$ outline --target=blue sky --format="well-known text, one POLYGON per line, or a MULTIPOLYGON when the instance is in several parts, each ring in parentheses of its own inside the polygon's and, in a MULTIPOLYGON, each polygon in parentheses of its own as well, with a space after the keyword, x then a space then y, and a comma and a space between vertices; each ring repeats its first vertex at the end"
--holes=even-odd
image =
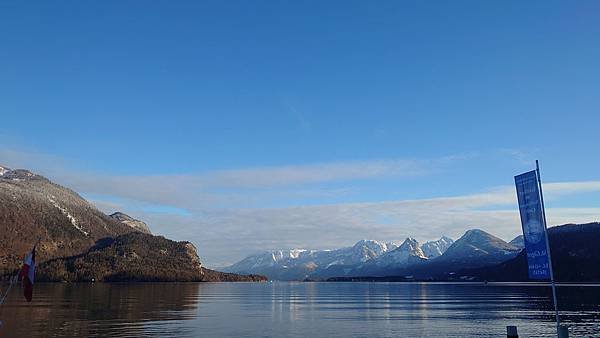
POLYGON ((556 209, 555 222, 597 220, 600 194, 594 183, 599 180, 598 136, 600 93, 600 3, 592 1, 565 2, 397 1, 284 1, 174 2, 116 1, 112 2, 64 1, 35 3, 3 2, 0 6, 0 164, 26 166, 77 190, 105 211, 118 208, 148 221, 154 231, 178 239, 191 239, 209 264, 224 264, 260 248, 346 245, 365 237, 434 237, 438 231, 455 237, 468 228, 478 226, 507 238, 520 232, 513 216, 501 214, 517 208, 509 202, 476 207, 493 213, 481 219, 469 213, 448 221, 430 219, 435 231, 426 233, 405 214, 388 215, 378 208, 392 202, 478 195, 513 185, 512 176, 533 167, 534 159, 540 159, 545 182, 589 182, 549 198, 548 207, 556 209), (328 228, 318 243, 293 231, 328 228), (226 253, 228 240, 244 244, 236 253, 226 253), (210 239, 191 236, 202 231, 213 234, 210 239), (360 215, 364 203, 378 207, 360 215), (310 218, 322 211, 322 218, 310 218))

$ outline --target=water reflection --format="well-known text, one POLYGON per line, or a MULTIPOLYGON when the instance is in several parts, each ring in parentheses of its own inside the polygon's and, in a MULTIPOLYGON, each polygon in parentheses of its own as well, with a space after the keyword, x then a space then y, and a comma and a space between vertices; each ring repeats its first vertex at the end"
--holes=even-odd
MULTIPOLYGON (((409 336, 417 337, 460 336, 504 336, 506 325, 517 325, 522 336, 554 336, 554 319, 549 287, 508 285, 489 285, 374 283, 184 283, 177 284, 37 284, 34 302, 26 304, 16 292, 0 310, 0 319, 6 323, 0 330, 0 335, 8 337, 37 336, 202 336, 237 337, 275 336, 296 337, 318 336, 337 337, 367 336, 374 337, 409 336)), ((572 326, 572 336, 600 336, 600 287, 560 287, 559 299, 563 321, 572 326)))
MULTIPOLYGON (((3 323, 0 334, 7 337, 48 336, 107 336, 152 334, 154 330, 145 323, 176 320, 180 321, 193 318, 194 311, 198 304, 199 292, 199 285, 191 283, 163 284, 50 284, 40 283, 35 286, 34 300, 30 304, 23 302, 18 290, 14 290, 7 301, 0 309, 0 319, 3 323)), ((190 329, 178 326, 162 326, 161 330, 154 332, 170 335, 191 334, 190 329)))

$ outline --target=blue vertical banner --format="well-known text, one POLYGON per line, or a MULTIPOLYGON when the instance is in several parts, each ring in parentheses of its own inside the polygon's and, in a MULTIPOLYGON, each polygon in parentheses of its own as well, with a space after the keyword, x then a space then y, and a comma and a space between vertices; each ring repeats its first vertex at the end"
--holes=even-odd
POLYGON ((544 222, 537 172, 535 170, 515 176, 515 181, 522 227, 523 231, 525 247, 527 255, 529 279, 546 280, 551 278, 546 238, 546 228, 544 222))

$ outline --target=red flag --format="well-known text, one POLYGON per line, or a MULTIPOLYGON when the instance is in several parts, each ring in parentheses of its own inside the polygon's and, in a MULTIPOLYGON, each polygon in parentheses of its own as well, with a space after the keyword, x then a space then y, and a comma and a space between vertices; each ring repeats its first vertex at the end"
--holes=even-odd
POLYGON ((27 301, 27 302, 31 302, 32 298, 33 285, 34 281, 35 267, 35 245, 31 252, 27 256, 24 261, 22 269, 18 277, 22 280, 24 288, 24 295, 27 301))

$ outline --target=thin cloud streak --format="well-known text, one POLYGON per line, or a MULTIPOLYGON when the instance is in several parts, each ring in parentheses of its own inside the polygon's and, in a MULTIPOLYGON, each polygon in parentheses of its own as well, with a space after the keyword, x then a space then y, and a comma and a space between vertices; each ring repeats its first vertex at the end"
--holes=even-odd
MULTIPOLYGON (((518 210, 498 210, 488 211, 466 210, 424 210, 396 209, 372 205, 358 210, 348 206, 339 206, 261 210, 231 210, 227 212, 216 212, 204 215, 193 215, 188 218, 161 214, 142 214, 138 215, 153 225, 153 229, 175 239, 190 240, 196 244, 205 263, 210 266, 223 266, 234 262, 250 254, 270 249, 302 248, 315 249, 328 249, 349 246, 362 238, 400 241, 409 236, 422 241, 436 239, 443 235, 458 238, 468 229, 480 228, 509 241, 520 233, 518 210), (384 224, 378 221, 383 213, 388 219, 384 224)), ((558 209, 548 209, 549 224, 578 223, 599 221, 600 208, 576 209, 558 209)))
MULTIPOLYGON (((510 241, 521 232, 514 188, 501 187, 482 193, 460 196, 415 200, 388 201, 382 202, 304 206, 280 208, 213 210, 202 214, 194 214, 187 218, 178 217, 178 225, 174 225, 169 215, 145 214, 141 216, 155 224, 169 224, 159 227, 161 233, 168 233, 175 238, 191 239, 198 245, 207 264, 221 266, 239 260, 249 254, 268 249, 297 248, 310 248, 314 249, 335 248, 351 245, 358 240, 364 238, 400 241, 409 236, 422 240, 438 239, 443 234, 457 239, 468 229, 479 228, 510 241), (484 210, 490 207, 505 207, 497 210, 484 210)), ((548 210, 548 223, 554 225, 565 223, 596 221, 600 219, 600 208, 552 208, 548 210)), ((585 182, 546 183, 548 201, 570 194, 576 194, 581 192, 600 191, 600 181, 585 182)))
MULTIPOLYGON (((461 155, 425 160, 362 161, 216 171, 194 175, 166 175, 116 176, 69 170, 65 165, 66 161, 45 155, 0 151, 3 164, 13 166, 17 165, 38 171, 60 184, 92 197, 94 203, 105 212, 122 211, 147 222, 155 233, 177 240, 190 240, 197 246, 204 263, 210 267, 232 263, 252 253, 268 249, 301 247, 319 249, 347 246, 363 238, 400 241, 409 236, 422 240, 437 239, 443 234, 456 238, 471 228, 480 228, 508 240, 520 233, 520 226, 514 187, 504 186, 473 194, 423 199, 269 208, 248 206, 263 206, 268 195, 283 199, 299 192, 308 200, 312 195, 327 196, 348 193, 343 189, 322 187, 323 182, 346 182, 426 175, 444 168, 449 163, 463 159, 461 155), (152 206, 167 206, 186 212, 153 211, 152 206)), ((550 203, 565 196, 600 191, 600 181, 560 182, 544 184, 545 197, 550 203)), ((600 208, 549 208, 548 215, 549 224, 598 221, 600 214, 600 208)))
MULTIPOLYGON (((390 177, 410 177, 426 174, 425 164, 418 161, 382 161, 339 163, 314 165, 258 168, 239 170, 227 170, 195 175, 114 176, 85 173, 58 173, 50 178, 76 190, 91 194, 106 195, 154 204, 162 204, 192 210, 200 210, 217 207, 225 208, 237 205, 257 205, 261 197, 275 197, 286 194, 285 189, 291 190, 290 195, 298 195, 298 188, 320 183, 339 182, 390 177)), ((317 187, 312 189, 299 189, 306 199, 312 195, 323 196, 348 193, 348 189, 325 189, 317 187)))
POLYGON ((28 168, 47 176, 51 179, 75 190, 88 194, 104 195, 153 204, 161 204, 193 210, 208 208, 260 204, 257 199, 271 194, 278 198, 287 191, 302 190, 306 198, 310 197, 311 190, 316 196, 323 196, 344 193, 343 189, 325 189, 315 186, 321 184, 391 178, 407 178, 427 175, 453 162, 471 155, 456 155, 430 159, 404 159, 337 162, 228 170, 222 170, 193 174, 145 175, 112 175, 69 169, 66 160, 37 153, 0 149, 0 157, 7 166, 28 168), (314 187, 309 190, 304 187, 314 187))

